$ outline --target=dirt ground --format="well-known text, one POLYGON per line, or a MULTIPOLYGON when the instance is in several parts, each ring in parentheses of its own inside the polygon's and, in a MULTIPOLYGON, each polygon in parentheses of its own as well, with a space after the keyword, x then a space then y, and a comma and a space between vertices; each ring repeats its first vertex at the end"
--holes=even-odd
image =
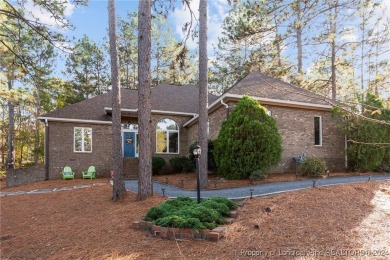
MULTIPOLYGON (((143 201, 137 201, 136 194, 128 192, 122 201, 115 203, 111 201, 112 186, 107 185, 95 186, 90 188, 41 194, 36 194, 1 197, 1 230, 0 234, 1 259, 245 259, 254 256, 270 259, 290 259, 297 255, 298 259, 339 258, 350 258, 355 251, 344 251, 358 249, 374 250, 375 246, 370 248, 362 239, 358 229, 367 218, 378 209, 371 202, 378 191, 390 191, 390 182, 370 182, 367 183, 316 188, 269 197, 250 199, 240 202, 239 216, 236 222, 228 226, 226 237, 217 243, 204 241, 172 241, 155 238, 145 231, 132 229, 131 223, 143 217, 149 208, 162 202, 167 198, 156 196, 143 201)), ((388 225, 389 215, 370 225, 388 225)), ((37 184, 22 186, 26 189, 37 188, 37 184)), ((375 259, 389 259, 388 254, 375 259)), ((365 236, 375 236, 368 230, 365 236)))
POLYGON ((375 195, 371 202, 374 207, 374 209, 361 223, 355 230, 358 235, 358 239, 362 242, 361 250, 367 250, 376 254, 379 256, 383 256, 387 255, 389 260, 390 258, 389 251, 390 253, 390 185, 382 185, 379 190, 375 191, 375 195), (371 235, 375 233, 375 236, 371 235))

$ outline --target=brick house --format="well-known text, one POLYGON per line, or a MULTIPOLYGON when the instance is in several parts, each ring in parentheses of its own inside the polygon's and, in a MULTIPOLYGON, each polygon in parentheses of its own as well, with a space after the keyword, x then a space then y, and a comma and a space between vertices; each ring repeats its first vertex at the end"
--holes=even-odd
MULTIPOLYGON (((257 72, 252 72, 245 77, 220 96, 209 94, 209 139, 215 139, 223 121, 227 118, 237 102, 244 95, 248 95, 258 100, 261 105, 268 109, 269 114, 275 118, 283 139, 283 153, 281 163, 271 171, 276 172, 293 172, 295 165, 292 158, 302 153, 325 160, 330 170, 335 171, 344 169, 346 160, 345 155, 345 137, 338 129, 330 114, 331 105, 325 98, 311 92, 257 72)), ((45 124, 45 157, 47 177, 51 179, 59 178, 59 172, 68 164, 79 175, 91 165, 96 167, 98 176, 108 176, 112 165, 112 145, 111 114, 112 110, 111 91, 49 113, 40 117, 45 124)), ((167 162, 171 157, 187 155, 189 145, 197 140, 198 102, 198 88, 190 85, 178 86, 162 84, 152 88, 152 150, 155 156, 163 157, 167 162)), ((122 144, 125 178, 136 178, 138 170, 138 155, 137 94, 137 90, 122 89, 122 144)))

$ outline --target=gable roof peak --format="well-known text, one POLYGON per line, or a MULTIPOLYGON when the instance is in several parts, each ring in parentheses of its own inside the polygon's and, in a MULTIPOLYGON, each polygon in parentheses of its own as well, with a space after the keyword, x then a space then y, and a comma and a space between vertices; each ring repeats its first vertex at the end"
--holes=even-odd
POLYGON ((308 90, 296 86, 286 82, 280 79, 272 77, 258 71, 253 71, 239 81, 225 92, 226 93, 241 95, 246 95, 255 97, 275 99, 288 101, 303 102, 317 104, 323 104, 327 105, 330 103, 326 101, 326 97, 320 95, 312 92, 308 90))

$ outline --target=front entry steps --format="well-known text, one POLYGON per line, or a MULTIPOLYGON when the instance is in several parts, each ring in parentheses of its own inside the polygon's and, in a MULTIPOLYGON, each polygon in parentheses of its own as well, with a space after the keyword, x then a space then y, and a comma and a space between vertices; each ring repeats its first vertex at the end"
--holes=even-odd
POLYGON ((138 179, 139 167, 139 159, 137 158, 130 158, 124 157, 123 160, 123 177, 124 179, 133 180, 138 179))

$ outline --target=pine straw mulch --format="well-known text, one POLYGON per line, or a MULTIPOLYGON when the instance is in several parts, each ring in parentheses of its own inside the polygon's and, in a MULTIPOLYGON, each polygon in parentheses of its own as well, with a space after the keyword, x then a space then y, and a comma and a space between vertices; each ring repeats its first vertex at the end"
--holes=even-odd
MULTIPOLYGON (((296 176, 295 173, 271 173, 265 180, 259 181, 251 180, 247 179, 241 180, 227 180, 220 178, 215 174, 209 174, 208 179, 207 190, 220 189, 238 187, 254 185, 275 182, 293 181, 309 179, 308 177, 300 175, 296 176)), ((179 173, 153 176, 153 180, 164 184, 168 184, 174 186, 190 190, 196 190, 196 175, 193 171, 189 173, 179 173)), ((345 172, 339 172, 337 173, 331 173, 323 175, 322 178, 327 178, 347 176, 367 176, 379 174, 383 174, 384 173, 373 172, 367 173, 345 172)))
POLYGON ((275 259, 291 259, 291 254, 305 251, 310 258, 310 252, 326 253, 330 250, 353 249, 361 246, 354 238, 358 235, 352 231, 374 209, 370 203, 374 193, 382 185, 390 186, 390 182, 370 182, 366 183, 317 188, 288 193, 272 197, 249 199, 240 202, 239 216, 236 222, 228 226, 226 237, 217 243, 202 241, 172 241, 155 238, 146 232, 131 228, 131 223, 143 217, 149 208, 164 201, 163 197, 155 196, 144 201, 137 201, 136 194, 129 192, 122 201, 114 203, 110 200, 112 189, 109 185, 98 186, 82 189, 49 193, 1 197, 1 255, 1 259, 129 259, 245 259, 241 253, 256 249, 258 254, 275 252, 275 259))

